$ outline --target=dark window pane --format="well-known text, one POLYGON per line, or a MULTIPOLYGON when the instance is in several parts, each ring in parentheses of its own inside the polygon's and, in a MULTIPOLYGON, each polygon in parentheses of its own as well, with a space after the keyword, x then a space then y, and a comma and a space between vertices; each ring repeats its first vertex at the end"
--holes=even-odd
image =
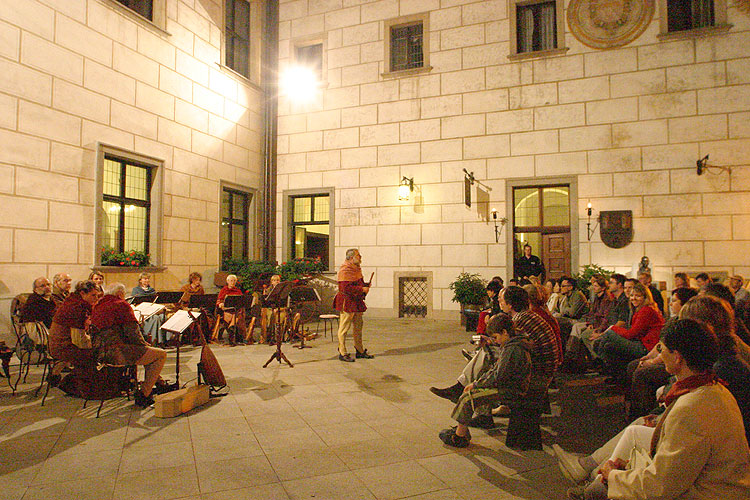
POLYGON ((104 213, 101 238, 104 246, 111 247, 119 252, 126 252, 132 250, 136 250, 148 252, 149 244, 149 232, 151 171, 149 167, 131 164, 126 160, 107 156, 104 161, 102 174, 103 186, 103 194, 102 209, 104 213))
POLYGON ((222 260, 226 260, 231 258, 244 259, 248 259, 248 255, 249 222, 249 207, 251 195, 247 193, 228 188, 223 188, 222 193, 222 217, 220 231, 222 260))
POLYGON ((238 224, 232 224, 232 257, 235 258, 242 259, 246 257, 245 252, 246 230, 246 226, 238 224))
POLYGON ((713 26, 715 22, 714 15, 714 4, 713 0, 668 0, 668 32, 680 31, 704 27, 713 26))
POLYGON ((397 71, 423 67, 423 33, 422 22, 415 24, 406 26, 392 27, 390 41, 390 67, 391 71, 397 71))
POLYGON ((118 2, 139 14, 149 20, 153 21, 153 0, 117 0, 118 2))
POLYGON ((226 0, 225 39, 225 61, 226 65, 243 76, 249 77, 249 46, 250 6, 248 2, 244 0, 226 0))
POLYGON ((516 12, 517 52, 521 53, 555 49, 557 46, 556 5, 554 1, 526 5, 516 5, 516 12))
POLYGON ((222 219, 231 217, 231 202, 232 196, 230 192, 223 190, 222 193, 222 200, 221 215, 222 219))

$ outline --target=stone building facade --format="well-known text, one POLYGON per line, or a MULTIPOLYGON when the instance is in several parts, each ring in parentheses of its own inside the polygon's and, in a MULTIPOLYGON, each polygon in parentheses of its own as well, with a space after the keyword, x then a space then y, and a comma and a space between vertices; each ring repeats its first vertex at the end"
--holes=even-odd
MULTIPOLYGON (((216 270, 220 259, 221 193, 229 187, 248 194, 248 256, 257 257, 256 199, 261 185, 263 121, 263 101, 259 81, 262 24, 259 3, 246 3, 251 15, 247 77, 228 68, 225 57, 224 2, 219 0, 155 0, 148 20, 117 0, 1 0, 0 5, 0 229, 0 318, 7 325, 10 298, 21 292, 30 292, 33 278, 67 271, 75 281, 86 278, 93 267, 99 265, 103 220, 103 163, 107 155, 149 166, 151 174, 150 250, 156 288, 173 290, 186 281, 189 272, 216 270)), ((135 285, 137 273, 117 273, 104 268, 107 280, 135 285)))
POLYGON ((650 258, 656 279, 671 284, 671 274, 679 270, 750 274, 750 15, 736 3, 712 2, 715 17, 711 27, 671 33, 667 23, 668 0, 657 0, 639 35, 627 44, 607 49, 587 47, 573 35, 567 16, 570 2, 557 1, 557 42, 552 50, 519 54, 520 8, 530 3, 513 0, 383 0, 377 1, 297 0, 280 2, 280 71, 304 61, 310 44, 322 46, 321 81, 317 94, 305 103, 284 97, 279 106, 277 235, 279 260, 289 259, 299 241, 293 232, 295 198, 317 193, 329 196, 333 271, 348 247, 360 247, 366 276, 376 272, 368 304, 388 316, 397 314, 399 277, 402 273, 420 273, 429 279, 429 310, 436 316, 458 309, 447 286, 462 270, 506 278, 512 273, 514 230, 520 216, 513 198, 536 186, 567 186, 570 270, 592 263, 629 274, 644 254, 650 258), (416 22, 422 26, 422 66, 407 71, 392 71, 393 28, 416 22), (619 250, 604 245, 595 226, 599 211, 632 210, 632 242, 619 250), (695 162, 709 154, 709 164, 730 167, 732 173, 714 168, 698 177, 695 162), (471 208, 464 205, 464 169, 474 174, 471 208), (408 201, 399 199, 398 188, 404 177, 415 185, 408 201), (491 211, 508 220, 496 241, 491 211), (593 236, 588 240, 587 205, 591 203, 593 236))

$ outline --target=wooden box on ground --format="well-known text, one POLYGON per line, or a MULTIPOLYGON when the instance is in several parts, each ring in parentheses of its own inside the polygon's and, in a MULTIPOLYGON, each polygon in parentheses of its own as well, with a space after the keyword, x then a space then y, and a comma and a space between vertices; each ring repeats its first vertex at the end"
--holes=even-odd
POLYGON ((187 412, 208 402, 209 398, 209 385, 195 385, 186 388, 160 395, 155 397, 155 416, 161 418, 167 418, 174 417, 187 412))

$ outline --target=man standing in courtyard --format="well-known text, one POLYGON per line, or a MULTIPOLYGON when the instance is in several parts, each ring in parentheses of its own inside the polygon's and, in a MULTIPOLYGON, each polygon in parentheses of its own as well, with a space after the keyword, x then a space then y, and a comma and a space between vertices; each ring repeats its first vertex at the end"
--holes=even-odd
POLYGON ((363 314, 366 309, 365 298, 369 290, 369 283, 364 283, 361 267, 362 258, 357 248, 347 249, 346 259, 338 271, 337 278, 339 290, 334 301, 334 308, 340 312, 338 335, 339 343, 338 351, 339 355, 339 360, 347 362, 354 362, 355 358, 348 354, 345 341, 349 328, 353 326, 353 333, 355 352, 355 357, 369 359, 373 358, 363 346, 362 337, 363 314))
POLYGON ((530 244, 526 243, 523 247, 523 255, 518 258, 515 269, 515 276, 522 279, 530 279, 531 275, 537 277, 542 284, 545 278, 545 271, 544 266, 539 257, 532 254, 532 248, 530 244))

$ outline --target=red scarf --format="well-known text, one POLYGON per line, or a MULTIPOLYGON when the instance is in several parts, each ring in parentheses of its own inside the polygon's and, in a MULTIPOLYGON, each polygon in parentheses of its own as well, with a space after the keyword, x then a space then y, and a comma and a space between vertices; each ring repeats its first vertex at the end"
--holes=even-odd
POLYGON ((105 295, 95 306, 92 311, 91 320, 92 325, 101 330, 109 328, 113 326, 131 322, 137 322, 131 306, 125 300, 113 295, 105 295))
POLYGON ((363 278, 361 267, 349 261, 345 261, 341 266, 338 272, 337 277, 337 281, 342 282, 351 282, 356 281, 363 278))

